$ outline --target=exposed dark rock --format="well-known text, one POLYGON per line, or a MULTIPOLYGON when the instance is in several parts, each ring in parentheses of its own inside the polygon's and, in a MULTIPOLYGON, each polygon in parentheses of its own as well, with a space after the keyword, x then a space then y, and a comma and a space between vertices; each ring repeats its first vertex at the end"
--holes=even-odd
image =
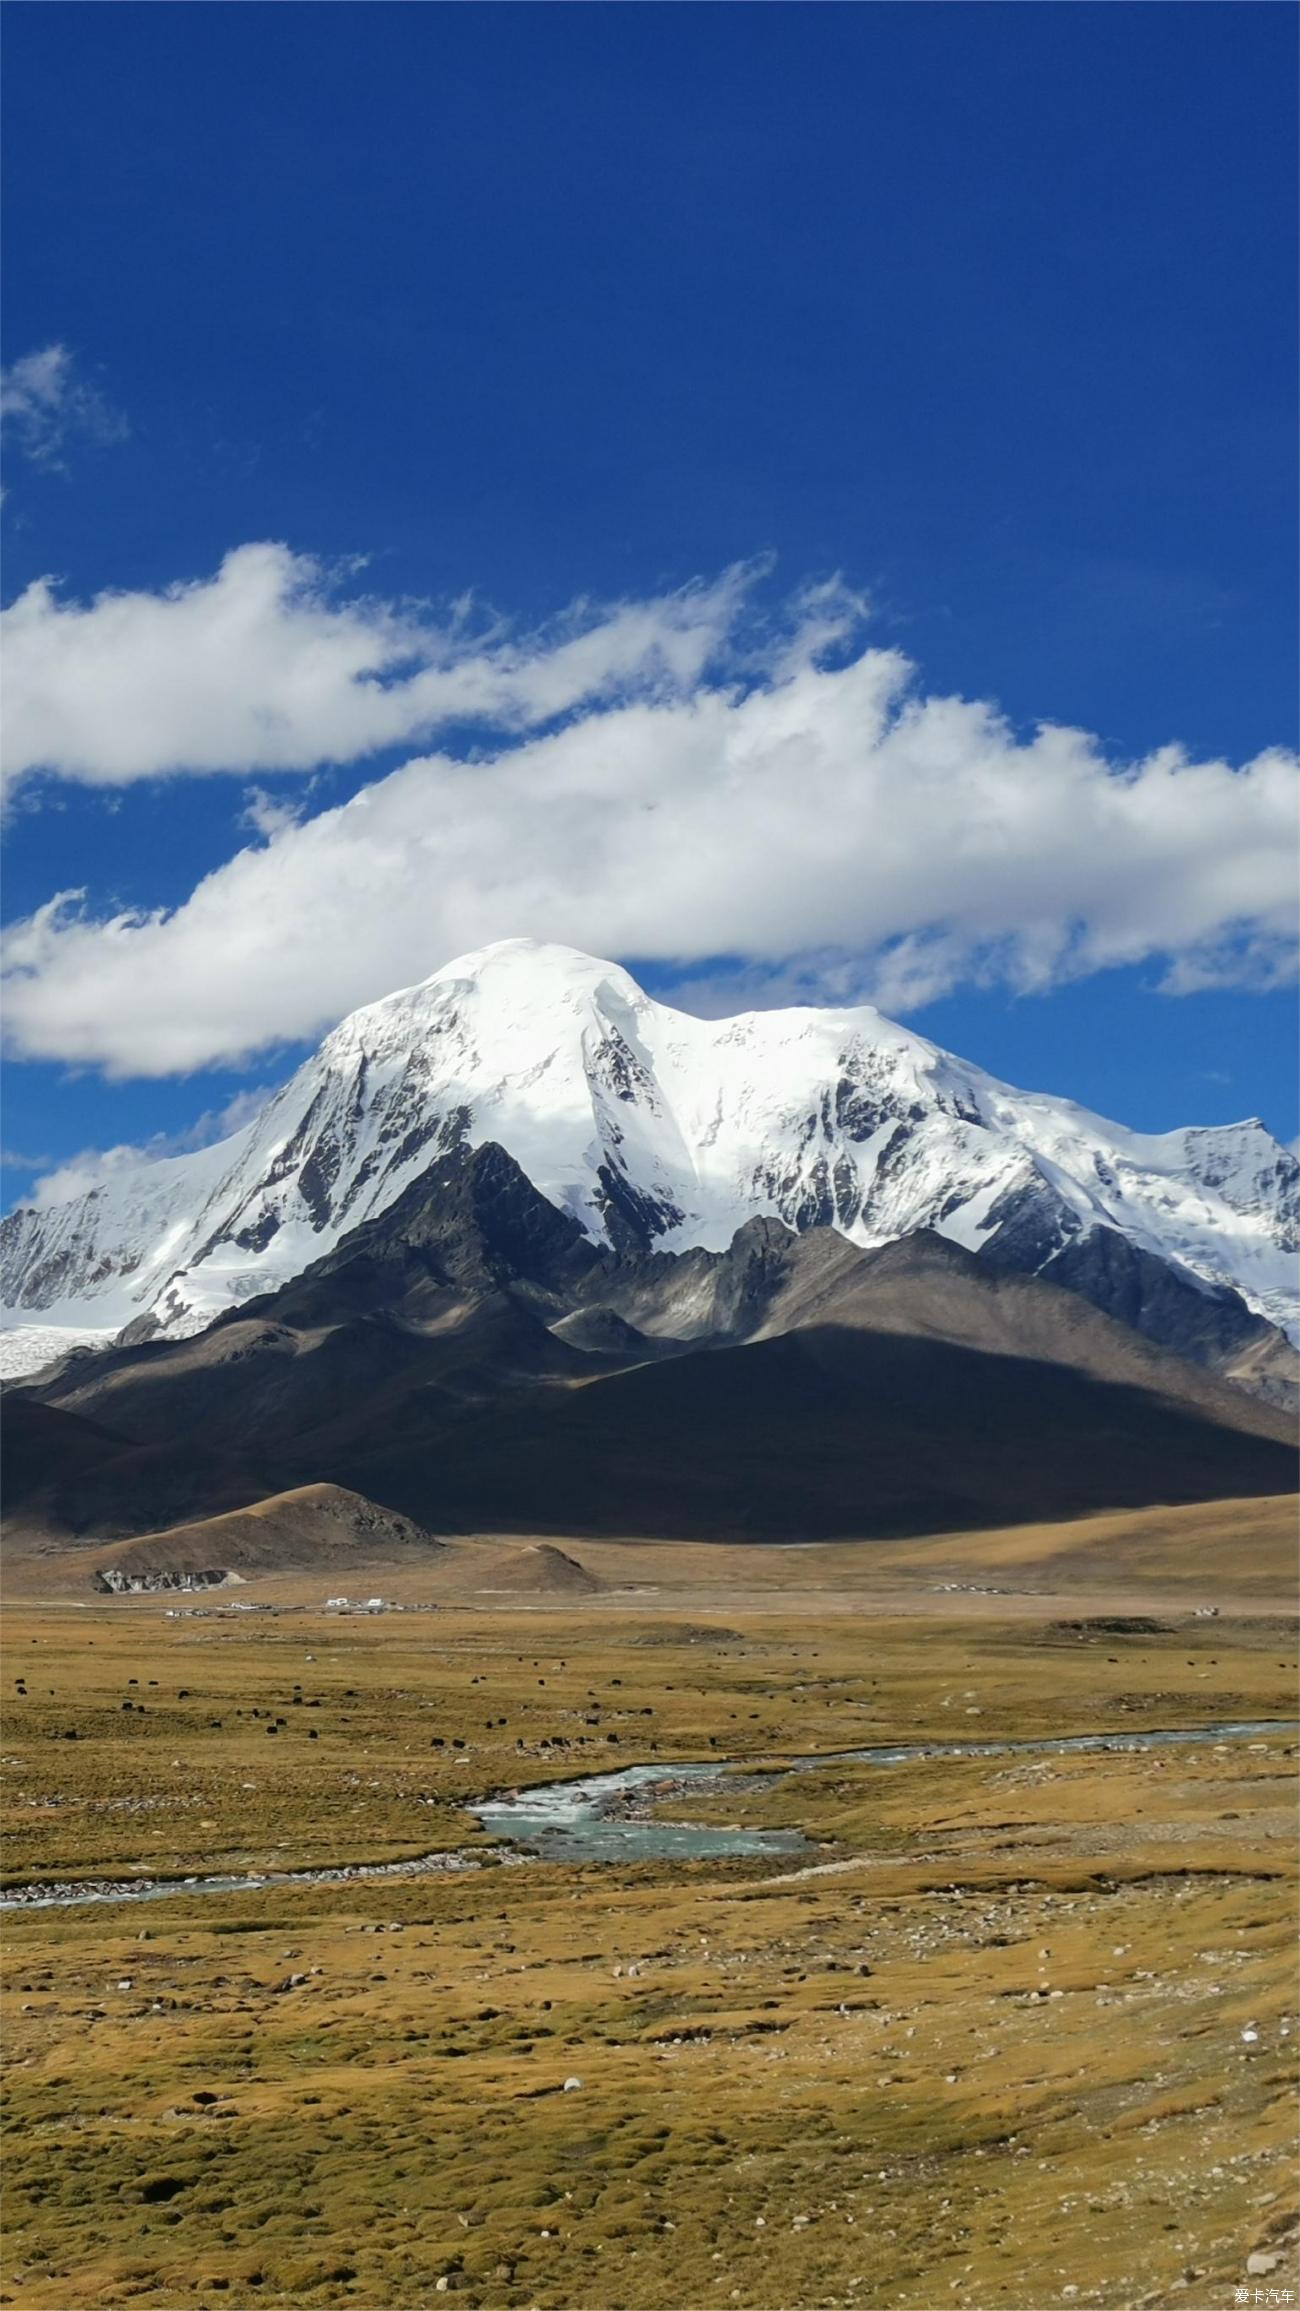
MULTIPOLYGON (((1249 1309, 1239 1293, 1227 1286, 1212 1287, 1137 1246, 1117 1230, 1097 1227, 1071 1236, 1037 1269, 1047 1280, 1081 1294, 1095 1306, 1150 1339, 1214 1370, 1233 1355, 1270 1337, 1275 1329, 1249 1309)), ((1003 1265, 1022 1264, 1004 1257, 1003 1265)))
MULTIPOLYGON (((116 1346, 8 1393, 27 1467, 9 1504, 52 1537, 148 1535, 138 1565, 116 1548, 109 1565, 155 1573, 243 1564, 252 1518, 272 1552, 370 1545, 361 1511, 304 1510, 304 1492, 340 1494, 372 1515, 470 1531, 795 1538, 922 1532, 1081 1514, 1093 1509, 1284 1491, 1295 1481, 1290 1425, 1278 1414, 1099 1311, 1079 1292, 1019 1271, 1010 1256, 1063 1231, 1049 1191, 1009 1196, 994 1233, 1002 1264, 926 1232, 865 1252, 827 1226, 796 1232, 774 1217, 750 1220, 723 1252, 646 1250, 662 1211, 630 1200, 625 1253, 594 1245, 500 1147, 459 1145, 281 1291, 247 1304, 192 1339, 116 1346), (178 1553, 176 1527, 190 1528, 191 1549, 178 1553)), ((1103 1244, 1096 1273, 1147 1320, 1169 1280, 1113 1262, 1103 1244)), ((379 1551, 403 1542, 372 1532, 379 1551)))

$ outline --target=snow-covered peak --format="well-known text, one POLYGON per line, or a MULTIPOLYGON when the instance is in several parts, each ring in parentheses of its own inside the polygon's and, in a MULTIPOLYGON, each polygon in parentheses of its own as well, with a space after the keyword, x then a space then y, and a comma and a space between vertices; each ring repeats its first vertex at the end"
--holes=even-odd
POLYGON ((871 1008, 795 1008, 706 1021, 648 997, 625 969, 562 945, 518 939, 478 949, 344 1020, 245 1132, 222 1146, 117 1175, 102 1191, 48 1211, 15 1213, 4 1225, 5 1300, 44 1322, 92 1329, 150 1314, 170 1332, 193 1331, 219 1312, 288 1280, 358 1223, 383 1209, 451 1145, 499 1141, 542 1192, 596 1237, 623 1247, 723 1248, 746 1219, 766 1212, 797 1228, 828 1224, 866 1246, 932 1226, 968 1247, 1022 1268, 1043 1268, 1068 1244, 1101 1227, 1206 1284, 1231 1283, 1253 1307, 1300 1332, 1293 1254, 1300 1239, 1300 1166, 1259 1123, 1138 1135, 1062 1099, 1019 1092, 871 1008))
POLYGON ((495 999, 512 1002, 524 1008, 535 1002, 554 1004, 557 1000, 590 998, 608 986, 627 1001, 644 1003, 649 1000, 625 968, 563 943, 519 937, 495 941, 450 960, 420 984, 425 988, 452 986, 492 992, 495 999))
POLYGON ((451 1003, 473 1002, 522 1022, 543 1022, 598 998, 605 987, 630 1005, 649 1001, 623 966, 601 960, 562 943, 516 938, 493 942, 455 957, 424 979, 354 1011, 326 1039, 321 1049, 386 1038, 402 1023, 435 1018, 451 1003))

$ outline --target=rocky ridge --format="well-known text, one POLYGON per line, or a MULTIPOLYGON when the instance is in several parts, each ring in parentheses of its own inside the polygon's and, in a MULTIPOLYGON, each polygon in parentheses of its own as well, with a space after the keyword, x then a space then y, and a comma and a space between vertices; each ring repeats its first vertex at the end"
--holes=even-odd
POLYGON ((866 1249, 930 1228, 999 1268, 1051 1277, 1160 1342, 1220 1370, 1243 1360, 1267 1390, 1277 1332, 1300 1338, 1294 1255, 1300 1246, 1300 1165, 1259 1122, 1142 1136, 1062 1099, 1019 1092, 868 1008, 760 1012, 722 1020, 695 1019, 647 997, 625 970, 566 948, 509 940, 451 962, 423 983, 356 1012, 336 1029, 251 1125, 216 1148, 116 1170, 88 1194, 48 1209, 21 1208, 0 1226, 0 1278, 11 1320, 39 1328, 43 1359, 51 1334, 133 1327, 135 1337, 192 1335, 218 1315, 288 1283, 358 1226, 382 1213, 449 1151, 496 1142, 589 1242, 634 1259, 654 1250, 720 1252, 751 1217, 770 1215, 794 1229, 829 1228, 866 1249))

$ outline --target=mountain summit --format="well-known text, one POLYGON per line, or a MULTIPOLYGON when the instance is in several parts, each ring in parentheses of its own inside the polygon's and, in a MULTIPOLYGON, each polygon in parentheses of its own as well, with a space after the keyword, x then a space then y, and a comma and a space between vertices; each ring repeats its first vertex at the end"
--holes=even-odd
POLYGON ((1258 1351, 1275 1325, 1300 1338, 1293 1255, 1300 1242, 1300 1165, 1259 1122, 1140 1136, 1059 1098, 1019 1092, 868 1007, 766 1011, 706 1021, 649 998, 626 970, 563 946, 511 939, 455 959, 425 981, 348 1016, 248 1127, 215 1148, 118 1170, 92 1191, 59 1206, 15 1211, 0 1228, 0 1278, 11 1319, 68 1330, 134 1327, 179 1338, 295 1277, 360 1223, 381 1213, 452 1148, 499 1143, 550 1203, 616 1252, 722 1250, 754 1216, 769 1215, 798 1230, 827 1226, 865 1248, 930 1228, 999 1267, 1044 1275, 1207 1364, 1258 1351))

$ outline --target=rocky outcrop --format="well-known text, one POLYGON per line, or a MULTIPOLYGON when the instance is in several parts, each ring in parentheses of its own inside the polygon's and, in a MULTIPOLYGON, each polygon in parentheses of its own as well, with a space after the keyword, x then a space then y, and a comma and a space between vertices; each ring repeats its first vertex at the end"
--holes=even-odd
POLYGON ((930 1228, 1006 1269, 1051 1276, 1164 1344, 1214 1366, 1255 1346, 1254 1322, 1300 1331, 1293 1256, 1300 1241, 1300 1165, 1255 1118, 1230 1127, 1138 1135, 1059 1098, 1021 1093, 866 1007, 698 1020, 650 999, 622 969, 567 948, 506 940, 345 1019, 247 1129, 221 1146, 161 1162, 119 1163, 92 1192, 57 1207, 15 1212, 0 1227, 0 1276, 7 1305, 45 1324, 181 1337, 295 1279, 389 1211, 419 1182, 437 1174, 450 1193, 449 1157, 496 1146, 509 1155, 555 1218, 511 1211, 514 1183, 487 1170, 463 1184, 474 1208, 426 1206, 426 1249, 455 1281, 461 1247, 549 1290, 557 1261, 573 1269, 582 1244, 633 1261, 655 1251, 719 1253, 755 1218, 800 1230, 833 1229, 864 1249, 930 1228))

